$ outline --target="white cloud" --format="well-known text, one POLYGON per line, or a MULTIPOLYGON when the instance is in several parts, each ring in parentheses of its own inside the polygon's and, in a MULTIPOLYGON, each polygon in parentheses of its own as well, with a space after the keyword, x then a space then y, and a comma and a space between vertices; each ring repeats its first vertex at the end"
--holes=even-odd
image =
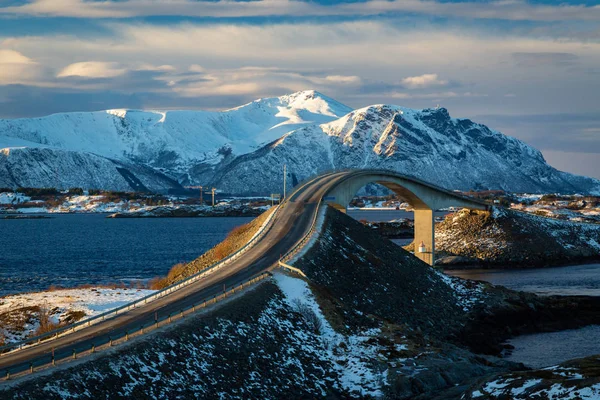
POLYGON ((191 72, 195 72, 200 73, 205 72, 205 69, 201 66, 197 64, 193 64, 189 66, 188 70, 191 72))
POLYGON ((17 51, 10 49, 0 49, 0 84, 26 84, 40 78, 43 73, 43 68, 37 63, 30 58, 17 51))
POLYGON ((175 66, 169 65, 155 65, 144 63, 134 68, 134 70, 141 71, 149 71, 168 72, 172 72, 176 70, 175 66))
POLYGON ((437 74, 423 74, 423 75, 408 77, 401 80, 402 84, 409 88, 425 88, 433 86, 442 86, 447 84, 447 81, 439 79, 437 74))
POLYGON ((551 5, 531 4, 523 0, 482 2, 452 3, 429 0, 372 0, 364 2, 338 4, 334 6, 289 0, 263 0, 244 2, 225 0, 214 2, 199 2, 191 0, 172 0, 168 1, 152 0, 105 1, 101 2, 78 0, 34 0, 26 4, 0 8, 0 13, 23 15, 38 15, 92 18, 124 18, 140 16, 150 16, 225 17, 278 16, 370 16, 396 12, 406 12, 440 16, 490 19, 553 21, 575 20, 600 21, 600 6, 568 5, 551 5))
POLYGON ((341 84, 356 84, 361 82, 361 81, 360 77, 356 76, 333 75, 332 75, 325 76, 325 80, 332 83, 341 84))
POLYGON ((128 71, 117 63, 111 62, 88 61, 86 62, 78 62, 69 65, 60 71, 57 75, 58 78, 71 77, 100 78, 113 78, 124 74, 128 71))
POLYGON ((557 169, 583 175, 589 176, 600 179, 600 158, 598 153, 591 153, 562 151, 546 149, 542 149, 543 154, 548 163, 557 169))
MULTIPOLYGON (((430 106, 436 99, 446 98, 445 105, 458 104, 464 108, 455 112, 483 113, 491 107, 525 113, 539 113, 571 107, 586 112, 593 108, 593 99, 600 87, 600 82, 584 72, 575 74, 563 69, 542 65, 538 68, 519 68, 515 75, 514 53, 565 53, 577 55, 580 68, 600 66, 600 43, 567 41, 518 36, 493 36, 485 32, 466 30, 445 30, 430 27, 404 28, 386 20, 327 23, 281 23, 262 26, 237 24, 197 24, 155 25, 139 23, 109 23, 104 25, 112 34, 96 37, 77 37, 69 35, 0 37, 0 46, 12 49, 41 63, 52 72, 53 84, 80 90, 88 89, 136 90, 132 85, 121 89, 122 75, 141 69, 158 73, 136 75, 139 91, 165 92, 171 97, 218 96, 221 105, 236 106, 242 97, 247 100, 309 88, 313 88, 356 106, 395 101, 410 107, 430 106), (56 79, 56 75, 115 76, 83 83, 68 79, 56 79), (82 60, 94 60, 103 67, 83 71, 71 65, 82 60), (489 95, 485 102, 471 99, 489 95), (507 101, 506 92, 517 96, 507 101), (432 73, 431 65, 444 75, 432 73), (232 95, 230 104, 223 97, 232 95)), ((39 85, 50 83, 38 81, 39 85)))
POLYGON ((0 49, 0 64, 32 64, 34 63, 31 59, 16 51, 8 49, 0 49))
POLYGON ((489 95, 480 93, 466 92, 444 91, 446 92, 420 93, 412 93, 396 92, 386 93, 385 95, 395 99, 431 99, 456 98, 461 97, 465 98, 476 97, 486 97, 489 95))

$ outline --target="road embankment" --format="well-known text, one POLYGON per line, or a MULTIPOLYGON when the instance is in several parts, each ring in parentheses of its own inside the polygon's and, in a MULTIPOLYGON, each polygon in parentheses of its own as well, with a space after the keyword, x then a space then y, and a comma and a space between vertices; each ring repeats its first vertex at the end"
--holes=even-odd
POLYGON ((447 276, 425 264, 400 247, 380 237, 371 229, 335 210, 327 209, 319 235, 294 263, 294 267, 302 270, 307 278, 275 272, 275 277, 206 314, 189 316, 173 330, 164 330, 135 343, 71 368, 65 368, 22 384, 0 387, 0 396, 19 399, 42 397, 52 399, 74 394, 81 398, 102 398, 116 393, 123 397, 169 398, 174 393, 181 397, 278 398, 335 398, 458 399, 468 389, 490 377, 522 371, 525 367, 496 357, 504 348, 502 344, 509 337, 523 333, 562 329, 600 322, 600 301, 582 297, 544 298, 491 285, 447 276))

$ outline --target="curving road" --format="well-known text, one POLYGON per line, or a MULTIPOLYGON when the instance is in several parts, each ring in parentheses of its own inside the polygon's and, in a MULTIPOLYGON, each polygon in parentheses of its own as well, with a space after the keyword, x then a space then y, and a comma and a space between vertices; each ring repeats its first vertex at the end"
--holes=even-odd
POLYGON ((5 376, 7 370, 11 375, 28 370, 32 366, 47 365, 51 359, 53 351, 56 360, 70 357, 74 352, 79 353, 90 350, 92 344, 107 343, 111 338, 122 337, 127 332, 132 333, 140 330, 140 326, 148 326, 154 323, 156 318, 160 320, 171 314, 175 314, 216 295, 223 293, 223 288, 236 285, 272 267, 279 259, 280 255, 285 253, 295 245, 310 229, 320 199, 335 183, 342 179, 345 172, 324 174, 313 179, 289 196, 274 219, 271 229, 251 248, 243 256, 202 279, 165 296, 109 319, 49 341, 0 356, 0 377, 5 376))
MULTIPOLYGON (((139 331, 140 327, 154 324, 156 319, 161 320, 214 296, 222 294, 224 287, 230 288, 259 274, 272 268, 278 261, 281 255, 293 248, 310 230, 320 202, 324 196, 343 181, 374 172, 367 170, 352 170, 322 174, 309 181, 298 189, 284 201, 274 219, 268 232, 251 247, 244 255, 201 279, 169 294, 138 307, 90 326, 45 342, 0 356, 0 379, 8 370, 12 375, 50 362, 53 351, 56 360, 68 358, 75 352, 79 353, 90 350, 93 344, 106 344, 111 338, 124 337, 126 332, 130 333, 139 331)), ((459 199, 457 195, 425 183, 420 182, 435 190, 459 199)))

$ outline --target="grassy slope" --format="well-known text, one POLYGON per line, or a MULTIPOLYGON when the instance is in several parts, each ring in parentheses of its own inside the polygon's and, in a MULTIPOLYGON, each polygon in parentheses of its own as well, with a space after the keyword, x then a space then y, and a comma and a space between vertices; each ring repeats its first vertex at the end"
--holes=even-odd
POLYGON ((196 259, 188 263, 173 266, 166 277, 155 278, 150 284, 150 289, 161 289, 186 278, 205 269, 218 262, 240 249, 252 238, 274 209, 271 209, 263 213, 251 222, 233 229, 223 241, 196 259))

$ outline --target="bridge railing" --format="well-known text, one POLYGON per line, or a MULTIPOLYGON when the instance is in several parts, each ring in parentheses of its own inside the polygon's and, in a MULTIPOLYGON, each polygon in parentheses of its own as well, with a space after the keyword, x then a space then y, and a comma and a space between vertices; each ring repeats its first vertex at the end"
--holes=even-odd
MULTIPOLYGON (((302 182, 310 181, 317 176, 330 173, 347 172, 381 173, 388 174, 392 174, 400 178, 411 180, 422 185, 447 194, 454 197, 466 200, 482 205, 489 206, 490 204, 479 199, 464 195, 465 194, 458 193, 423 180, 412 174, 401 173, 393 169, 379 168, 365 170, 354 168, 342 168, 340 169, 332 169, 319 171, 318 174, 307 178, 302 182)), ((348 179, 352 177, 349 176, 348 179)))
MULTIPOLYGON (((239 258, 257 242, 269 232, 273 226, 273 222, 287 200, 285 198, 283 203, 275 207, 274 210, 252 238, 241 248, 224 259, 182 280, 156 292, 119 307, 76 323, 55 329, 44 334, 22 340, 22 341, 11 343, 0 347, 0 357, 5 354, 20 350, 24 348, 34 346, 39 344, 43 341, 53 340, 58 338, 65 334, 71 333, 85 328, 102 321, 113 318, 125 312, 147 304, 152 301, 163 297, 199 280, 223 267, 239 258)), ((315 177, 311 177, 298 185, 289 197, 290 198, 311 182, 315 177)))
POLYGON ((26 363, 19 366, 1 370, 0 373, 0 378, 6 381, 34 373, 43 368, 56 365, 96 353, 113 347, 181 320, 190 315, 206 308, 211 305, 223 300, 244 289, 257 283, 270 276, 271 272, 263 272, 248 279, 239 282, 225 289, 218 295, 210 296, 175 313, 160 315, 155 315, 154 322, 143 324, 133 330, 125 331, 99 339, 90 345, 84 348, 76 348, 64 349, 60 347, 53 348, 51 352, 30 360, 26 363))
POLYGON ((284 254, 281 257, 277 265, 290 259, 300 251, 308 242, 316 231, 317 220, 319 215, 320 207, 322 204, 322 198, 320 198, 315 209, 310 228, 306 234, 289 250, 284 254))
POLYGON ((270 231, 274 220, 280 209, 280 206, 276 206, 274 210, 252 238, 241 248, 222 260, 182 280, 156 292, 136 300, 132 302, 95 316, 73 324, 55 329, 44 334, 29 338, 21 341, 8 344, 0 347, 0 357, 5 354, 39 344, 43 341, 56 339, 62 335, 91 326, 91 325, 107 319, 113 318, 120 314, 143 305, 147 304, 152 301, 163 297, 199 280, 236 260, 240 257, 265 235, 270 231))
MULTIPOLYGON (((44 341, 55 339, 64 334, 73 332, 114 317, 125 312, 167 295, 199 280, 221 268, 240 257, 271 230, 275 217, 288 200, 284 198, 284 202, 275 209, 247 244, 226 258, 191 276, 166 288, 132 302, 98 315, 70 325, 53 330, 44 334, 6 345, 0 347, 0 355, 19 350, 26 347, 34 346, 44 341)), ((299 252, 310 239, 316 230, 316 224, 322 199, 319 199, 309 231, 287 252, 282 256, 281 261, 286 261, 299 252)), ((315 178, 311 177, 299 184, 289 197, 291 198, 315 178)), ((332 173, 350 171, 361 171, 353 169, 334 169, 329 171, 321 171, 317 176, 332 173)), ((391 173, 401 176, 406 176, 392 170, 380 169, 378 170, 369 170, 373 172, 391 173)), ((438 188, 413 176, 406 177, 434 188, 438 188)), ((442 188, 438 189, 450 193, 458 197, 464 197, 442 188)))

